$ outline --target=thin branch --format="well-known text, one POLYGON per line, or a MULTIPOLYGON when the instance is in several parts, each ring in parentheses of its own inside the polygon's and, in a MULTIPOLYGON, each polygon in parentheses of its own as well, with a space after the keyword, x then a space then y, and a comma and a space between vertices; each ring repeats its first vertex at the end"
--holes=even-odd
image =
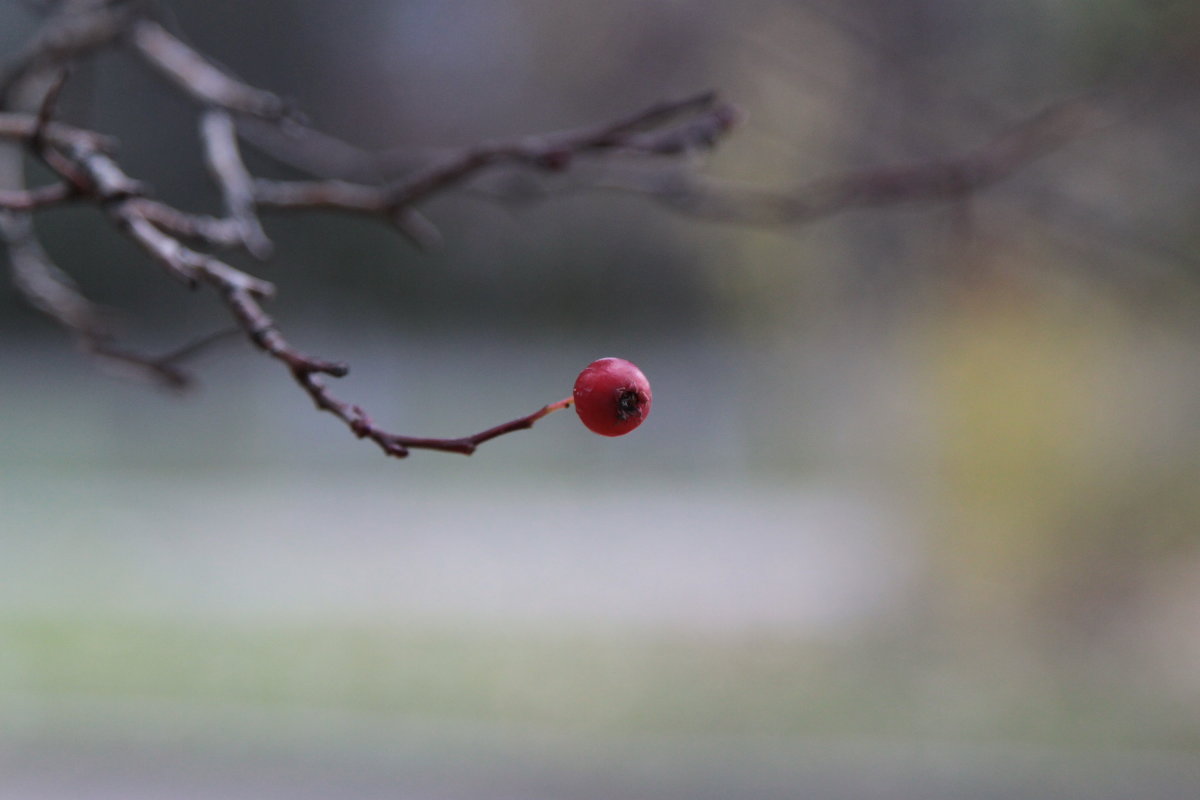
POLYGON ((711 147, 736 123, 740 115, 733 106, 718 102, 713 92, 706 92, 679 100, 661 102, 618 121, 560 132, 477 145, 442 156, 436 162, 390 184, 375 186, 339 180, 295 181, 255 180, 255 199, 260 206, 284 209, 328 209, 383 216, 396 223, 397 215, 406 213, 414 204, 471 179, 484 170, 501 165, 519 165, 552 172, 563 171, 579 155, 609 151, 640 155, 672 155, 695 149, 711 147), (683 122, 667 125, 687 115, 683 122))
POLYGON ((466 455, 471 455, 479 445, 503 435, 517 431, 532 428, 535 423, 551 413, 568 408, 575 402, 572 396, 547 405, 530 414, 485 430, 474 435, 455 439, 417 438, 406 437, 400 440, 409 448, 420 448, 460 453, 466 455))
POLYGON ((1074 141, 1113 124, 1113 116, 1094 98, 1077 98, 1052 105, 963 156, 916 164, 860 170, 833 176, 789 190, 769 190, 658 170, 611 168, 594 180, 590 187, 641 193, 679 212, 711 220, 758 225, 802 224, 852 209, 896 204, 953 200, 984 189, 1009 177, 1030 163, 1074 141))
POLYGON ((190 377, 176 366, 180 354, 155 358, 117 347, 113 342, 112 332, 105 321, 106 310, 88 300, 69 276, 55 265, 35 238, 29 217, 0 213, 0 238, 7 248, 14 284, 30 304, 54 320, 74 337, 81 350, 111 370, 176 390, 185 388, 190 382, 190 377))
POLYGON ((227 329, 202 336, 160 356, 151 356, 123 349, 103 340, 86 343, 85 348, 89 355, 101 362, 111 372, 121 376, 144 380, 175 391, 185 391, 195 384, 195 377, 180 365, 232 335, 240 335, 241 331, 236 329, 227 329))
POLYGON ((164 232, 142 213, 138 203, 119 201, 108 205, 107 210, 120 229, 126 233, 170 274, 193 288, 217 276, 224 283, 259 297, 268 297, 274 295, 274 286, 268 282, 237 269, 214 257, 190 248, 164 232))
POLYGON ((36 115, 36 125, 28 143, 29 149, 49 167, 60 175, 78 192, 87 189, 88 179, 74 164, 47 140, 47 131, 55 111, 62 90, 70 73, 69 68, 63 67, 51 78, 36 115))
POLYGON ((160 201, 145 197, 131 197, 125 202, 133 207, 135 213, 151 222, 164 232, 176 237, 209 247, 222 248, 235 248, 243 245, 243 231, 237 221, 227 217, 219 217, 185 212, 160 201))
POLYGON ((433 154, 408 147, 397 147, 379 151, 369 150, 317 129, 301 124, 280 124, 250 117, 241 117, 237 119, 238 136, 259 152, 277 163, 316 178, 334 178, 363 182, 387 180, 412 171, 427 163, 433 154))
POLYGON ((53 263, 35 238, 32 221, 27 215, 0 213, 0 237, 7 248, 15 285, 32 305, 58 321, 65 327, 79 332, 85 336, 97 336, 108 333, 101 321, 102 315, 98 308, 84 297, 73 280, 53 263))
POLYGON ((393 207, 409 205, 421 201, 436 192, 457 184, 488 167, 508 163, 524 164, 551 171, 563 171, 575 155, 607 150, 648 155, 676 154, 685 150, 710 147, 737 122, 740 116, 733 106, 717 102, 714 92, 706 92, 676 101, 661 102, 618 122, 472 147, 459 152, 413 175, 384 187, 387 202, 393 207), (651 132, 644 130, 690 113, 696 115, 683 123, 651 132))
POLYGON ((201 134, 207 165, 222 194, 227 213, 238 231, 240 240, 250 254, 263 261, 270 256, 274 248, 257 217, 254 193, 254 182, 243 162, 239 151, 234 123, 229 113, 221 110, 211 110, 201 115, 201 134))
MULTIPOLYGON (((307 207, 323 207, 374 215, 384 214, 377 187, 356 184, 334 177, 346 173, 363 173, 374 176, 388 174, 392 169, 383 169, 383 162, 393 160, 389 154, 370 153, 328 134, 297 124, 278 125, 248 118, 237 120, 237 133, 261 153, 281 164, 331 182, 327 195, 336 201, 307 207)), ((441 244, 442 238, 436 226, 415 208, 386 210, 387 221, 421 251, 429 251, 441 244)), ((288 182, 255 179, 255 197, 257 205, 281 208, 302 208, 304 204, 292 202, 288 182)), ((410 169, 425 159, 406 151, 400 158, 410 169)))
POLYGON ((218 107, 231 112, 276 121, 292 116, 293 112, 288 103, 274 93, 253 87, 236 78, 204 56, 151 20, 141 19, 133 24, 131 39, 133 45, 144 61, 169 81, 201 104, 218 107))
POLYGON ((59 205, 79 199, 83 196, 72 186, 66 183, 57 183, 31 189, 23 190, 0 189, 0 208, 12 211, 18 211, 27 212, 59 205))
POLYGON ((121 230, 125 232, 174 278, 193 288, 198 285, 203 272, 208 269, 237 273, 231 281, 253 287, 253 291, 266 295, 274 292, 270 284, 234 269, 211 257, 188 248, 172 237, 162 232, 144 212, 145 205, 139 202, 145 189, 144 185, 128 176, 113 159, 102 153, 79 147, 72 147, 69 154, 73 165, 81 170, 89 185, 80 189, 91 192, 102 201, 104 209, 121 230))
POLYGON ((318 409, 330 413, 345 423, 356 436, 375 442, 386 455, 398 458, 406 457, 411 449, 426 449, 470 455, 483 443, 504 434, 530 428, 539 419, 572 403, 570 398, 546 406, 528 415, 470 436, 448 439, 407 436, 391 433, 377 426, 361 407, 342 400, 332 394, 319 374, 343 377, 348 373, 348 366, 337 362, 329 362, 303 355, 290 346, 256 298, 247 291, 226 285, 217 276, 209 275, 208 280, 221 294, 241 326, 255 344, 288 367, 295 381, 309 396, 318 409))
POLYGON ((9 139, 28 143, 36 136, 41 136, 48 143, 60 148, 78 148, 112 154, 116 148, 116 141, 110 137, 98 133, 53 121, 40 127, 38 117, 32 114, 0 112, 0 138, 9 139))
POLYGON ((9 105, 13 99, 16 89, 37 74, 53 70, 108 46, 126 30, 134 15, 141 12, 142 0, 98 0, 94 2, 81 2, 67 3, 44 24, 37 35, 6 67, 0 75, 0 108, 9 105))
POLYGON ((231 327, 215 331, 197 338, 157 358, 159 363, 178 364, 192 359, 201 353, 211 348, 223 340, 233 337, 240 337, 242 332, 239 328, 231 327))

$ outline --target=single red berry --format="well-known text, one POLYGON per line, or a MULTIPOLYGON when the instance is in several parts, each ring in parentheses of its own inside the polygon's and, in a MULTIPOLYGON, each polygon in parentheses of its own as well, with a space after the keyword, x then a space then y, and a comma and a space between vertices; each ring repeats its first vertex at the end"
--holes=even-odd
POLYGON ((579 375, 574 386, 573 398, 576 410, 584 425, 597 434, 608 436, 618 436, 629 432, 640 425, 651 410, 652 394, 649 382, 637 366, 621 358, 603 358, 590 363, 579 375))

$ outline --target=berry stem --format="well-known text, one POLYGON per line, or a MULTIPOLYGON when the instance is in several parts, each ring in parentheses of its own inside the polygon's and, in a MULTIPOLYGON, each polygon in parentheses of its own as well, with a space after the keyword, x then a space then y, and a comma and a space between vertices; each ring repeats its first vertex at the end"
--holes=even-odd
POLYGON ((570 407, 574 402, 573 397, 567 397, 562 400, 549 404, 531 414, 494 427, 466 438, 474 444, 477 445, 504 434, 519 430, 531 428, 534 423, 553 412, 570 407))
POLYGON ((570 407, 574 402, 574 397, 567 397, 562 400, 549 404, 528 415, 503 423, 470 436, 450 439, 407 437, 389 435, 388 438, 393 446, 392 450, 384 449, 391 455, 403 457, 409 448, 437 450, 471 455, 479 445, 490 440, 509 433, 530 428, 539 420, 551 413, 570 407))

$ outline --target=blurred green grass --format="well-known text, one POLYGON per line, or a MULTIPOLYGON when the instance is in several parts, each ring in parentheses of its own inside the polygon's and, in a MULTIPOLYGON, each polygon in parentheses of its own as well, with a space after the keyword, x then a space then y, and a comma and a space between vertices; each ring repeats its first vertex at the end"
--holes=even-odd
MULTIPOLYGON (((762 637, 714 638, 604 631, 498 630, 494 628, 220 624, 182 619, 92 617, 81 613, 0 618, 0 706, 10 722, 41 703, 59 711, 101 702, 112 723, 123 705, 134 712, 145 703, 164 703, 183 711, 176 724, 186 728, 187 708, 255 711, 284 729, 296 711, 402 722, 416 720, 602 736, 618 741, 632 737, 762 738, 763 742, 813 739, 951 742, 1076 750, 1193 750, 1200 746, 1200 727, 1194 714, 1147 686, 1120 685, 1076 672, 1031 673, 1001 668, 984 675, 929 658, 907 646, 832 646, 762 637)), ((108 737, 113 729, 105 723, 95 733, 108 737)))

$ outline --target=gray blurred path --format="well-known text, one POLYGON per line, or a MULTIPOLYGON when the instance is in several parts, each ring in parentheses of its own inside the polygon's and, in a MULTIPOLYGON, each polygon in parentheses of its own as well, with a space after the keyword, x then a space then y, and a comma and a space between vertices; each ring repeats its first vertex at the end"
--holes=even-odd
MULTIPOLYGON (((964 800, 971 797, 1016 800, 1194 800, 1200 792, 1200 762, 1189 754, 1120 752, 1085 754, 1069 750, 974 746, 949 742, 859 741, 681 737, 602 737, 508 727, 420 720, 402 721, 315 712, 260 716, 233 709, 146 706, 138 712, 122 704, 105 744, 87 737, 0 739, 0 797, 4 800, 210 800, 330 800, 334 798, 408 798, 418 800, 614 800, 740 798, 746 800, 964 800), (261 736, 265 727, 276 732, 274 739, 261 736)), ((96 720, 88 718, 79 730, 97 730, 96 720)), ((85 715, 104 715, 104 705, 85 710, 85 715)), ((61 709, 59 722, 82 711, 61 709)))
POLYGON ((276 476, 203 473, 187 476, 128 471, 78 477, 29 473, 6 477, 0 492, 8 523, 0 535, 0 609, 61 608, 140 614, 148 610, 244 620, 269 618, 473 620, 501 624, 584 624, 711 631, 781 630, 791 635, 837 633, 893 609, 904 595, 915 549, 876 498, 821 486, 604 482, 576 485, 530 480, 467 484, 399 479, 385 471, 354 475, 295 473, 276 476))

